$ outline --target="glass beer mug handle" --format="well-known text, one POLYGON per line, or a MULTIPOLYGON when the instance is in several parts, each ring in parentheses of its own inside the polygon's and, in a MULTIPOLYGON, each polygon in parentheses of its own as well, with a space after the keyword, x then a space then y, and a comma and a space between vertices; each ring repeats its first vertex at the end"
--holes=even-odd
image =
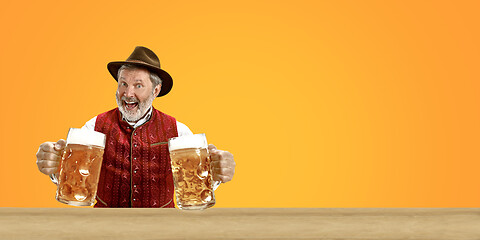
POLYGON ((213 190, 215 191, 221 183, 221 181, 214 181, 213 186, 213 190))
POLYGON ((65 151, 64 149, 61 153, 62 158, 60 159, 60 163, 58 167, 59 168, 57 172, 57 173, 50 174, 49 176, 52 182, 57 185, 59 184, 58 175, 59 174, 62 160, 65 153, 65 151))
POLYGON ((56 175, 57 174, 50 174, 50 178, 53 183, 57 185, 58 185, 58 179, 56 175))

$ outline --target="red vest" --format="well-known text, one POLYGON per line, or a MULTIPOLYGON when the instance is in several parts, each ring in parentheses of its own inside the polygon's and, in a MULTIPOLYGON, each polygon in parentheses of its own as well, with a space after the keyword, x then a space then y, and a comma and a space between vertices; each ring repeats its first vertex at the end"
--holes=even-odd
POLYGON ((174 188, 167 141, 169 138, 178 136, 175 118, 167 115, 153 108, 151 119, 141 126, 134 129, 126 122, 122 120, 120 111, 117 108, 96 116, 95 130, 106 134, 106 143, 98 186, 96 207, 165 207, 174 208, 173 198, 174 188))

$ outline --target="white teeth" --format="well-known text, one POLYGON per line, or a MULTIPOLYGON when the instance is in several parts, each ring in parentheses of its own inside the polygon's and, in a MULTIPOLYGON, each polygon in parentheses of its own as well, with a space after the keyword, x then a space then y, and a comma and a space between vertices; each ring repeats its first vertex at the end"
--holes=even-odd
POLYGON ((137 102, 127 102, 125 101, 126 104, 135 104, 137 102))

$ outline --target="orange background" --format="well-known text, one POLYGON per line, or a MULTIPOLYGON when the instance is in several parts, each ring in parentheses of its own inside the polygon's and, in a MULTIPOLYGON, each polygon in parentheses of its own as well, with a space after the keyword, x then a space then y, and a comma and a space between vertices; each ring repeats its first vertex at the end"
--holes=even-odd
POLYGON ((480 207, 480 160, 479 66, 480 46, 478 1, 160 1, 118 1, 3 1, 0 10, 1 135, 0 152, 0 207, 67 207, 54 200, 56 186, 36 168, 35 155, 41 142, 65 138, 69 127, 80 127, 91 118, 116 106, 114 97, 116 83, 105 68, 108 61, 125 60, 137 44, 147 46, 159 55, 163 67, 175 79, 171 94, 154 101, 154 106, 186 124, 196 133, 206 132, 209 142, 233 153, 237 164, 234 180, 221 186, 216 193, 217 207, 480 207))

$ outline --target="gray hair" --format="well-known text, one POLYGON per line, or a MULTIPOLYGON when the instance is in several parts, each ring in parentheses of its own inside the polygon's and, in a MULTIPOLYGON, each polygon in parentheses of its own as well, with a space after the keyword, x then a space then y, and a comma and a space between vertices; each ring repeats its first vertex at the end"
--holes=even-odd
POLYGON ((117 78, 119 76, 121 71, 126 69, 130 70, 131 69, 143 69, 147 70, 150 74, 150 79, 152 83, 152 89, 154 89, 157 85, 162 84, 162 80, 160 78, 157 74, 152 72, 145 68, 130 64, 123 64, 119 69, 117 74, 117 78))

